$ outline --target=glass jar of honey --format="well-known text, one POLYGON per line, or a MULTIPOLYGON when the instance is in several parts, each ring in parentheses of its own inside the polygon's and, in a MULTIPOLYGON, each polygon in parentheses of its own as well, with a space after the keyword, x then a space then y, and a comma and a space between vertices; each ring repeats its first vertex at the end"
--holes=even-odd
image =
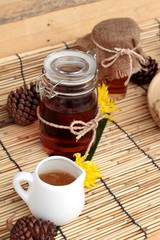
POLYGON ((142 70, 142 66, 145 66, 148 61, 146 61, 146 57, 140 45, 140 29, 137 23, 133 19, 129 18, 111 18, 103 21, 97 24, 93 27, 91 35, 92 41, 95 46, 95 51, 97 59, 98 76, 99 82, 107 85, 108 87, 109 94, 112 98, 121 99, 125 97, 130 79, 132 75, 142 70))
MULTIPOLYGON (((70 127, 74 120, 86 123, 95 118, 98 110, 97 95, 97 76, 96 78, 97 71, 96 60, 94 56, 88 53, 76 50, 70 50, 68 49, 55 52, 47 56, 44 61, 43 74, 37 82, 37 88, 40 93, 39 121, 41 136, 41 140, 45 150, 50 154, 55 155, 60 155, 72 158, 74 153, 80 152, 78 153, 84 154, 91 141, 93 134, 92 130, 89 131, 77 140, 75 135, 70 131, 70 127)), ((79 127, 79 123, 78 123, 77 127, 79 127)))

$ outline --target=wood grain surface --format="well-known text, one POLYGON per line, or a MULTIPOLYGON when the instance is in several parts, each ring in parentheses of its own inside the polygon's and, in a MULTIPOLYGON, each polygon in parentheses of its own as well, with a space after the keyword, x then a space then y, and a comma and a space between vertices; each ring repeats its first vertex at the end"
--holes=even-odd
POLYGON ((93 26, 99 22, 106 19, 116 17, 130 17, 137 21, 138 23, 145 20, 158 17, 159 16, 160 2, 159 0, 152 0, 152 4, 150 0, 137 0, 133 1, 127 0, 107 0, 102 0, 100 1, 95 1, 91 3, 84 4, 47 13, 42 15, 29 18, 20 21, 12 22, 0 25, 0 47, 1 45, 0 53, 0 57, 9 56, 16 53, 20 53, 52 45, 63 42, 74 40, 88 33, 92 30, 93 26))
POLYGON ((0 0, 0 24, 11 22, 24 19, 31 17, 40 15, 53 11, 63 8, 70 7, 86 3, 92 2, 95 0, 71 0, 73 1, 63 0, 58 1, 56 0, 4 0, 6 1, 0 0))

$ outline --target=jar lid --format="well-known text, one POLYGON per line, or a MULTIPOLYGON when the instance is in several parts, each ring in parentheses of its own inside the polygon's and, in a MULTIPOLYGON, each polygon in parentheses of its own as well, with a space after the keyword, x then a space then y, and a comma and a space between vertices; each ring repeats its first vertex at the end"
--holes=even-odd
POLYGON ((88 53, 77 50, 72 50, 68 49, 66 50, 62 50, 55 52, 52 53, 45 58, 44 63, 44 75, 51 81, 56 83, 60 81, 64 85, 80 85, 85 83, 93 79, 96 75, 97 71, 96 60, 94 56, 88 53))
POLYGON ((101 46, 105 47, 109 49, 120 48, 127 48, 132 49, 138 45, 140 41, 140 29, 138 25, 133 19, 127 17, 123 18, 113 18, 105 20, 101 22, 94 26, 91 33, 93 42, 96 44, 96 43, 101 46))

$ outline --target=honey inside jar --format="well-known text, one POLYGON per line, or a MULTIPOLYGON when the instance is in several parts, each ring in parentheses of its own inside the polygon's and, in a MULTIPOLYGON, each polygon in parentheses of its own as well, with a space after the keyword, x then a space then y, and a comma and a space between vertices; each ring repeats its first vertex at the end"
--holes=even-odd
POLYGON ((96 78, 97 71, 95 58, 91 55, 80 51, 70 50, 64 50, 50 55, 45 59, 44 66, 44 75, 41 81, 44 89, 40 93, 41 97, 40 108, 40 116, 46 121, 40 121, 41 142, 42 142, 44 148, 49 154, 65 156, 69 158, 73 157, 74 153, 79 152, 84 155, 92 139, 93 133, 92 129, 88 132, 77 141, 75 136, 70 130, 65 128, 65 126, 69 127, 74 120, 88 122, 93 119, 94 119, 98 111, 97 94, 97 76, 96 78), (51 126, 52 123, 58 125, 58 127, 51 126))

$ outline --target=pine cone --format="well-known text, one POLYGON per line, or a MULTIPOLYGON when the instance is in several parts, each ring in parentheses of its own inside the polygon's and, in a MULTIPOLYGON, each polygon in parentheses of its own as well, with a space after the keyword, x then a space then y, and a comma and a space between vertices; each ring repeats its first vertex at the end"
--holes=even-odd
POLYGON ((10 116, 13 118, 14 122, 20 125, 24 125, 22 126, 28 125, 32 123, 36 120, 37 120, 37 112, 36 114, 38 103, 39 105, 39 100, 40 98, 39 93, 36 92, 36 84, 34 83, 30 83, 30 88, 28 88, 28 86, 26 84, 22 87, 17 88, 16 91, 11 91, 9 95, 8 94, 7 104, 7 108, 10 116))
POLYGON ((158 69, 158 64, 154 58, 153 60, 150 56, 148 59, 148 62, 147 66, 143 65, 142 66, 142 70, 136 73, 131 76, 131 81, 139 85, 141 85, 145 84, 150 83, 152 79, 155 75, 158 69))
POLYGON ((12 218, 7 220, 7 224, 9 229, 11 230, 10 235, 10 240, 55 240, 55 237, 57 234, 56 226, 51 222, 49 221, 44 221, 40 219, 38 219, 33 216, 29 217, 30 216, 25 216, 21 218, 17 220, 18 221, 14 224, 15 225, 11 224, 12 218))

